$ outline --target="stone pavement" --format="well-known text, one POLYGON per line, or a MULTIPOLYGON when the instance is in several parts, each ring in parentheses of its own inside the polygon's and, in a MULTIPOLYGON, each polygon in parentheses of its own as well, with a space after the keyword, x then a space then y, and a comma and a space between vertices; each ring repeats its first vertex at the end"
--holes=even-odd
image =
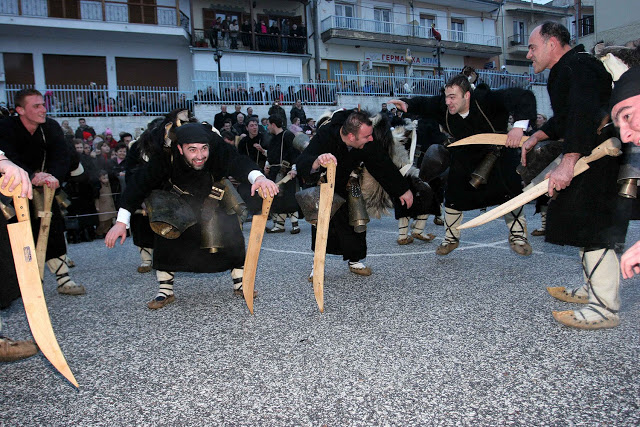
MULTIPOLYGON (((428 231, 440 236, 435 242, 397 246, 395 221, 389 217, 371 222, 368 230, 370 278, 352 275, 340 257, 328 257, 325 280, 325 313, 319 313, 307 276, 312 264, 309 224, 302 222, 302 234, 265 235, 256 284, 255 316, 249 314, 242 298, 232 295, 230 274, 176 274, 176 303, 157 311, 148 310, 145 303, 156 294, 155 274, 137 274, 138 255, 129 238, 123 247, 107 251, 102 241, 70 245, 69 253, 77 264, 72 276, 87 287, 87 296, 75 297, 57 295, 52 275, 45 273, 45 293, 57 338, 81 387, 77 392, 41 355, 12 364, 0 364, 0 425, 224 425, 237 426, 590 425, 638 425, 640 421, 640 279, 623 280, 621 326, 612 330, 586 331, 568 329, 554 322, 550 311, 574 306, 550 298, 544 286, 577 285, 582 277, 576 248, 547 245, 541 237, 530 238, 535 252, 529 258, 516 255, 507 247, 507 230, 502 220, 463 232, 461 246, 445 258, 434 254, 445 231, 429 222, 428 231)), ((17 340, 31 337, 20 300, 1 313, 8 335, 17 340)), ((640 238, 640 224, 632 223, 628 236, 628 246, 640 238)), ((530 231, 539 226, 539 217, 533 217, 533 206, 527 206, 530 231)))

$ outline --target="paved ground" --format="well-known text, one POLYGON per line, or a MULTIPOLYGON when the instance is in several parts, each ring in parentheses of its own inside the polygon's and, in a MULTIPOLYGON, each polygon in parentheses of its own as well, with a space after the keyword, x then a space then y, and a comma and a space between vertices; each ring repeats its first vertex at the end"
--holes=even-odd
MULTIPOLYGON (((547 295, 545 285, 578 285, 581 273, 575 249, 544 244, 543 238, 532 238, 534 255, 522 258, 509 250, 502 220, 463 233, 461 247, 446 257, 435 256, 436 242, 396 246, 396 222, 389 218, 369 224, 369 263, 375 274, 367 279, 352 275, 339 257, 327 259, 324 314, 319 314, 307 276, 311 267, 310 226, 303 223, 302 234, 265 235, 257 281, 258 295, 252 317, 241 298, 232 295, 229 274, 178 274, 175 303, 159 311, 149 311, 144 304, 156 293, 154 274, 136 274, 138 256, 131 242, 108 252, 100 241, 70 246, 70 254, 78 265, 72 275, 89 289, 86 297, 57 296, 52 275, 46 274, 45 293, 59 342, 81 386, 78 392, 56 373, 42 355, 20 362, 0 365, 0 425, 237 425, 241 426, 518 425, 638 425, 640 421, 640 280, 625 281, 622 288, 622 325, 616 329, 590 332, 569 329, 554 323, 550 310, 572 307, 547 295)), ((18 339, 31 337, 20 301, 2 313, 8 335, 18 339)), ((640 240, 640 223, 631 226, 628 241, 640 240)), ((529 205, 530 230, 540 225, 529 205)), ((429 225, 441 238, 444 229, 429 225)))

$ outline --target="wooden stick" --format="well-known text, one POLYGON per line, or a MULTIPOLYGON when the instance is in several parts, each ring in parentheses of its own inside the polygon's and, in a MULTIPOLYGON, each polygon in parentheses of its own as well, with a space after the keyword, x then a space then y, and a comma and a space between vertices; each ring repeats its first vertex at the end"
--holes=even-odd
MULTIPOLYGON (((454 147, 468 145, 500 145, 505 146, 507 139, 507 134, 502 134, 487 133, 483 134, 477 134, 457 141, 448 145, 447 147, 454 147)), ((528 138, 527 136, 523 136, 520 142, 520 147, 528 138)))
POLYGON ((335 187, 336 164, 332 162, 325 165, 327 172, 327 183, 320 184, 320 196, 318 214, 318 219, 316 229, 316 235, 314 257, 313 284, 314 293, 320 312, 324 312, 324 298, 323 294, 324 284, 324 274, 326 254, 326 250, 331 213, 331 209, 335 187))
POLYGON ((50 226, 52 215, 52 204, 55 194, 55 190, 50 188, 45 183, 44 188, 44 211, 37 213, 40 218, 40 226, 37 244, 36 247, 36 255, 38 262, 38 266, 41 280, 43 280, 44 274, 44 268, 49 235, 50 231, 50 226))

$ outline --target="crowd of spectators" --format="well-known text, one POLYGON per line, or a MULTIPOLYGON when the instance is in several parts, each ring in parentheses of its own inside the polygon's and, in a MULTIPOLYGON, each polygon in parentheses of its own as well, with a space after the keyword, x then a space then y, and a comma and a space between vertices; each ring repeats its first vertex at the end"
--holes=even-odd
POLYGON ((291 23, 288 19, 283 19, 280 28, 277 21, 272 20, 270 24, 264 20, 254 20, 253 25, 247 19, 240 26, 236 19, 229 20, 218 17, 205 32, 205 36, 209 43, 209 47, 218 48, 239 49, 239 40, 243 49, 266 51, 292 53, 305 53, 306 47, 307 31, 304 24, 291 23))

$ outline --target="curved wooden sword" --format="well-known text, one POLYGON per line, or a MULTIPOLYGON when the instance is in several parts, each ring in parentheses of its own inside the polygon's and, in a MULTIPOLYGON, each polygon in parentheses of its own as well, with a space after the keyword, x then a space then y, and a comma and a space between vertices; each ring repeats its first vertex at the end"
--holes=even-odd
POLYGON ((253 304, 255 280, 259 256, 266 225, 268 220, 270 209, 274 198, 269 196, 264 197, 262 191, 258 190, 261 197, 263 197, 263 201, 261 215, 253 215, 252 223, 247 250, 245 259, 242 285, 244 298, 249 310, 253 315, 253 304))
POLYGON ((324 275, 329 224, 331 217, 331 210, 335 187, 336 164, 332 162, 325 165, 327 172, 326 177, 328 182, 320 184, 320 194, 317 225, 316 228, 316 235, 314 257, 313 284, 314 293, 320 312, 324 313, 324 299, 323 295, 324 283, 324 275))
MULTIPOLYGON (((504 134, 484 133, 480 134, 473 135, 469 137, 461 139, 451 144, 447 145, 447 148, 467 145, 500 145, 504 146, 506 143, 508 135, 504 134)), ((520 147, 529 137, 527 136, 523 136, 520 142, 520 147)))
MULTIPOLYGON (((476 227, 498 218, 518 208, 544 194, 548 191, 548 178, 526 191, 495 208, 459 226, 458 230, 476 227)), ((589 169, 589 163, 606 156, 618 156, 623 153, 620 151, 621 143, 619 139, 615 138, 610 138, 605 141, 592 150, 590 155, 580 158, 574 167, 574 177, 589 169)))
POLYGON ((52 204, 55 194, 55 190, 50 188, 45 184, 43 188, 44 194, 44 211, 37 213, 40 218, 40 226, 38 238, 36 246, 36 253, 41 281, 44 277, 44 268, 49 235, 52 215, 52 204))
POLYGON ((75 386, 79 386, 65 359, 53 331, 43 291, 36 255, 36 251, 30 221, 28 199, 20 197, 21 191, 21 186, 17 186, 13 192, 8 191, 9 185, 0 191, 7 196, 12 195, 18 223, 7 225, 17 276, 25 310, 32 334, 39 348, 45 356, 59 372, 75 386))

